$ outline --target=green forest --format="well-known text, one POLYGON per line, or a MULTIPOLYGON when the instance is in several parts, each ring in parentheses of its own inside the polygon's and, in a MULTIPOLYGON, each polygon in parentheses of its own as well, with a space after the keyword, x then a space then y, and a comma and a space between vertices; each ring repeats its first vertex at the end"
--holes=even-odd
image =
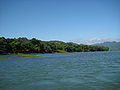
POLYGON ((0 54, 3 55, 10 54, 25 53, 57 53, 72 52, 83 52, 98 51, 108 51, 109 49, 108 47, 100 46, 84 45, 74 43, 70 42, 66 42, 68 43, 61 41, 42 41, 35 38, 29 39, 28 39, 24 37, 20 38, 22 37, 18 38, 10 38, 0 37, 0 54))

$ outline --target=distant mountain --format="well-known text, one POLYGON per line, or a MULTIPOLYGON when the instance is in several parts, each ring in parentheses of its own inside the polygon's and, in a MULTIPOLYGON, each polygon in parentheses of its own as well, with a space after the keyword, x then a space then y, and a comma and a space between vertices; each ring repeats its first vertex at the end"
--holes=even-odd
POLYGON ((110 48, 110 50, 120 50, 120 42, 112 41, 114 42, 107 42, 94 44, 94 45, 101 46, 105 46, 110 48))

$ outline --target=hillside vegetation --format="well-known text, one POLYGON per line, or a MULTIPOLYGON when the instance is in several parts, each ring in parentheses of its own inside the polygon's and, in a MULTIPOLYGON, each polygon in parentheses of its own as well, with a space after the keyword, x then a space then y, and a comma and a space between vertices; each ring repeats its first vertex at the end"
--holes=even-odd
POLYGON ((74 43, 71 42, 67 43, 60 41, 44 41, 38 40, 34 38, 30 39, 24 38, 8 38, 0 37, 0 54, 11 54, 16 53, 14 54, 21 53, 57 53, 61 52, 59 53, 72 52, 82 52, 97 51, 108 51, 109 49, 108 47, 100 46, 85 45, 81 45, 74 43))
POLYGON ((95 45, 100 46, 110 47, 108 48, 111 50, 120 50, 120 42, 116 42, 114 41, 112 42, 107 42, 95 44, 95 45))

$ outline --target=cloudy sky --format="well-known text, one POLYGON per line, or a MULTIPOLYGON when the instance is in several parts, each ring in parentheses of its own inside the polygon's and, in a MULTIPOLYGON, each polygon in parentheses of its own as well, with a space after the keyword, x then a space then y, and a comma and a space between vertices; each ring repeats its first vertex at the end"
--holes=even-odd
POLYGON ((32 37, 42 40, 48 40, 46 41, 53 40, 59 40, 67 42, 72 41, 78 43, 90 44, 108 41, 119 41, 120 35, 120 0, 0 0, 0 36, 2 36, 8 38, 16 38, 21 37, 34 38, 32 37))

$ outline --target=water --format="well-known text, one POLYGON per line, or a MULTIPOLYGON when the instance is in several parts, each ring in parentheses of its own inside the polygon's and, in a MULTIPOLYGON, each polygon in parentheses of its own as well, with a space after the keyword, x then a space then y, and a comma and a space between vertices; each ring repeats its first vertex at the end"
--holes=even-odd
MULTIPOLYGON (((0 90, 120 90, 120 51, 110 51, 108 52, 90 52, 72 53, 68 53, 58 54, 56 54, 61 56, 38 57, 19 58, 9 59, 0 59, 0 90)), ((11 57, 13 55, 7 55, 11 57)), ((1 57, 6 57, 4 56, 0 56, 1 57)))

